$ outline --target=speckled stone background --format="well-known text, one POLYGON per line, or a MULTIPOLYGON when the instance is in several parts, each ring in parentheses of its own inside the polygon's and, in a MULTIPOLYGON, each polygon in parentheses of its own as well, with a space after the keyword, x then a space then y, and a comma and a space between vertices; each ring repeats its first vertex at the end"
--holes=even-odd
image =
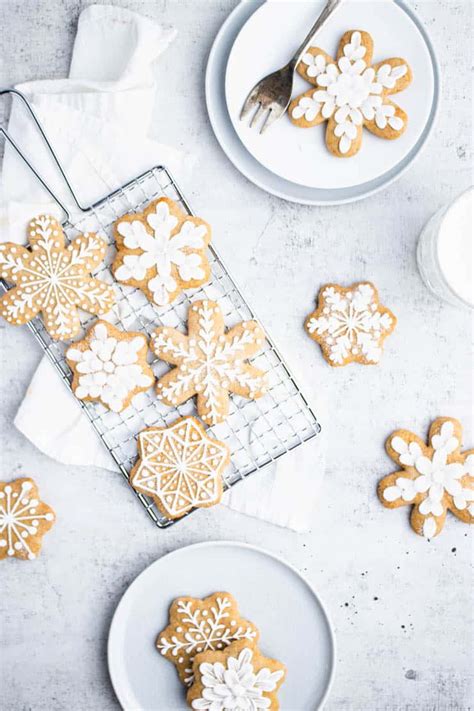
MULTIPOLYGON (((12 420, 41 355, 27 330, 1 326, 1 479, 33 473, 45 499, 57 510, 58 522, 45 541, 44 553, 35 563, 3 562, 0 575, 0 708, 5 711, 107 711, 118 708, 106 671, 106 639, 113 610, 128 585, 148 564, 172 549, 202 540, 229 539, 257 543, 288 559, 309 577, 329 609, 338 639, 338 672, 327 707, 327 711, 466 711, 472 707, 471 539, 467 527, 450 516, 442 536, 430 543, 410 532, 406 510, 386 511, 374 496, 377 479, 393 470, 382 444, 392 430, 402 425, 424 436, 431 420, 440 414, 460 417, 465 427, 465 445, 473 447, 469 342, 470 316, 435 300, 422 284, 415 263, 416 240, 424 223, 440 206, 467 187, 471 179, 471 2, 454 0, 413 2, 436 46, 443 75, 441 110, 436 130, 423 154, 409 172, 384 192, 359 203, 326 209, 297 206, 265 194, 244 179, 224 157, 211 131, 204 104, 203 74, 212 39, 237 0, 129 0, 117 3, 176 27, 180 35, 156 66, 157 103, 154 135, 164 142, 196 152, 199 172, 184 188, 195 209, 212 223, 218 248, 307 390, 326 394, 330 414, 323 423, 328 449, 328 467, 312 532, 301 536, 221 508, 199 513, 164 533, 151 526, 119 475, 89 468, 64 468, 35 450, 13 427, 12 420), (400 320, 379 367, 330 370, 300 326, 320 284, 329 279, 346 283, 371 278, 400 320)), ((1 85, 66 75, 78 14, 88 3, 77 0, 0 0, 1 85)))

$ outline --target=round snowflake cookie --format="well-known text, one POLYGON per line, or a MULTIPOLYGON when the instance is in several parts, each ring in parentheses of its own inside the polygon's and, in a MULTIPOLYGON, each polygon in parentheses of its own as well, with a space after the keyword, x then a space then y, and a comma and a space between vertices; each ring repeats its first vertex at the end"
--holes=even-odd
POLYGON ((396 324, 396 318, 391 311, 380 304, 377 290, 371 282, 360 282, 346 288, 333 284, 326 284, 319 291, 317 309, 308 316, 305 323, 305 328, 309 336, 320 345, 325 359, 332 366, 344 366, 352 361, 366 365, 378 363, 381 357, 383 340, 393 331, 396 324))
POLYGON ((187 288, 194 288, 202 285, 208 281, 210 276, 210 267, 206 255, 206 248, 211 238, 211 228, 206 222, 199 218, 183 213, 179 206, 171 199, 163 197, 154 201, 141 213, 127 215, 114 222, 114 233, 118 251, 112 267, 115 278, 122 283, 140 288, 146 295, 149 300, 159 306, 164 306, 172 302, 180 292, 187 288))
POLYGON ((187 695, 187 699, 191 708, 197 711, 226 711, 230 709, 238 709, 278 711, 279 707, 277 693, 284 680, 286 672, 285 666, 276 660, 264 657, 257 648, 244 641, 237 641, 222 651, 209 651, 196 655, 193 665, 195 680, 187 695))
POLYGON ((474 523, 474 449, 461 452, 462 430, 460 422, 453 418, 438 418, 431 425, 427 444, 415 434, 406 430, 399 430, 390 435, 386 442, 387 453, 396 464, 402 469, 383 478, 378 485, 378 495, 382 504, 388 508, 412 505, 411 526, 415 532, 428 538, 438 535, 443 528, 448 510, 464 523, 474 523))
POLYGON ((0 277, 17 285, 0 298, 0 314, 12 325, 26 324, 41 312, 46 329, 54 340, 67 340, 78 334, 81 328, 77 307, 93 314, 98 315, 108 312, 115 302, 114 290, 111 286, 91 276, 91 272, 101 264, 107 249, 107 243, 94 233, 81 234, 66 246, 64 233, 61 226, 54 217, 43 215, 32 220, 28 227, 29 249, 14 243, 0 244, 0 277))
POLYGON ((252 647, 258 640, 259 632, 255 626, 240 616, 237 603, 233 596, 226 592, 217 592, 205 598, 181 597, 174 600, 170 608, 168 626, 160 632, 156 640, 156 646, 161 655, 173 663, 177 670, 180 679, 188 688, 194 682, 193 662, 196 655, 206 651, 220 651, 237 641, 245 641, 252 647))
POLYGON ((38 489, 34 481, 29 478, 21 478, 8 483, 0 482, 0 560, 9 557, 14 557, 24 560, 32 560, 36 558, 41 548, 43 535, 51 528, 55 520, 55 515, 53 510, 39 499, 38 489))
POLYGON ((402 135, 406 128, 408 119, 406 113, 388 97, 405 89, 412 82, 412 72, 407 62, 400 58, 391 58, 372 65, 373 40, 366 31, 350 30, 343 35, 339 44, 336 61, 318 47, 312 47, 303 56, 297 68, 298 73, 315 87, 295 98, 290 104, 288 111, 291 123, 303 128, 313 127, 327 121, 326 144, 330 152, 337 157, 349 157, 355 155, 361 147, 363 126, 375 135, 387 139, 395 139, 402 135))
POLYGON ((66 359, 73 372, 72 388, 77 398, 84 401, 98 401, 113 412, 120 412, 130 405, 132 398, 137 394, 144 391, 154 384, 155 378, 152 370, 147 362, 148 340, 144 334, 121 331, 109 323, 101 320, 93 324, 84 339, 70 346, 66 352, 66 359))
POLYGON ((223 491, 222 475, 230 461, 229 449, 226 444, 207 435, 202 425, 196 418, 189 416, 177 419, 171 426, 163 428, 147 428, 138 434, 138 447, 139 459, 130 473, 130 482, 133 488, 153 498, 157 506, 164 515, 172 519, 180 518, 195 507, 210 507, 220 502, 223 491))

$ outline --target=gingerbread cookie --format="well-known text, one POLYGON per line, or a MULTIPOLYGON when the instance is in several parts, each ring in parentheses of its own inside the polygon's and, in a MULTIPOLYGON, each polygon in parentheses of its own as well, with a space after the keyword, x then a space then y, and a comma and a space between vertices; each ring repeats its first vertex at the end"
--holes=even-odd
POLYGON ((54 340, 67 340, 78 334, 81 328, 77 307, 96 315, 107 313, 115 302, 114 290, 111 286, 91 276, 90 272, 101 264, 107 249, 105 241, 93 233, 87 233, 79 236, 66 246, 64 233, 60 224, 54 217, 43 215, 32 220, 27 228, 31 250, 14 243, 0 244, 0 277, 17 285, 0 298, 0 313, 12 325, 26 324, 41 312, 43 316, 45 328, 54 340))
POLYGON ((66 352, 66 359, 73 372, 72 388, 77 398, 84 401, 98 401, 114 412, 120 412, 129 406, 134 395, 147 390, 155 381, 154 374, 147 362, 148 340, 144 334, 123 332, 107 322, 101 320, 92 325, 83 341, 73 344, 66 352))
POLYGON ((207 508, 220 502, 223 491, 222 474, 230 462, 230 454, 227 445, 207 435, 201 423, 194 417, 189 416, 177 419, 171 426, 164 428, 148 428, 139 433, 138 438, 139 459, 130 473, 130 483, 136 490, 152 497, 162 513, 169 518, 174 519, 180 518, 195 507, 207 508))
POLYGON ((350 30, 343 35, 339 44, 336 61, 318 47, 312 47, 303 56, 297 68, 298 73, 318 89, 310 89, 293 100, 288 109, 290 120, 297 126, 306 128, 318 125, 327 120, 326 144, 330 152, 336 157, 351 157, 360 150, 362 139, 362 130, 364 126, 373 134, 386 139, 397 139, 406 130, 408 118, 405 112, 388 97, 405 89, 412 82, 412 72, 407 62, 400 58, 391 58, 372 65, 373 41, 370 35, 365 31, 350 30))
POLYGON ((211 238, 211 227, 201 219, 185 214, 173 200, 163 197, 152 202, 142 213, 125 215, 114 223, 114 232, 118 252, 112 267, 115 277, 119 282, 140 288, 151 302, 161 306, 171 303, 183 289, 197 287, 207 282, 210 276, 210 267, 205 252, 211 238))
POLYGON ((36 558, 42 546, 42 537, 52 526, 55 520, 54 511, 46 504, 40 501, 37 486, 31 478, 20 478, 9 483, 0 482, 0 560, 9 557, 14 557, 24 560, 32 560, 36 558))
POLYGON ((245 641, 237 641, 222 651, 207 651, 196 655, 193 664, 195 680, 187 695, 188 704, 193 710, 224 711, 235 709, 266 709, 270 711, 276 711, 280 708, 277 696, 278 691, 284 680, 286 673, 286 667, 278 661, 265 657, 252 645, 245 641))
POLYGON ((377 290, 371 282, 359 282, 347 288, 334 284, 326 284, 319 291, 317 309, 308 316, 305 322, 305 328, 311 338, 320 345, 325 359, 332 366, 344 366, 352 361, 366 365, 378 363, 381 357, 383 340, 393 331, 396 324, 396 318, 391 311, 380 304, 377 290))
POLYGON ((194 679, 192 666, 195 656, 203 652, 222 650, 237 641, 243 641, 251 647, 257 642, 259 634, 257 628, 251 623, 241 618, 236 601, 230 593, 218 592, 203 599, 188 597, 177 598, 171 605, 169 616, 170 623, 157 637, 156 644, 158 651, 176 666, 181 681, 187 686, 192 686, 194 679))
POLYGON ((213 301, 197 301, 189 307, 187 337, 172 327, 157 328, 152 337, 152 347, 158 357, 176 366, 159 380, 157 386, 158 397, 167 405, 178 405, 197 394, 197 411, 207 425, 213 425, 223 421, 229 412, 229 391, 250 399, 260 398, 267 390, 265 374, 253 365, 249 365, 246 360, 261 350, 266 336, 256 321, 243 321, 225 333, 223 316, 218 304, 213 301))
POLYGON ((428 445, 414 433, 406 430, 397 430, 386 440, 386 451, 393 461, 403 469, 383 478, 378 485, 378 495, 382 504, 389 509, 413 504, 411 515, 411 526, 415 532, 428 538, 438 535, 442 530, 448 509, 464 523, 474 523, 474 449, 461 452, 462 430, 460 422, 453 418, 438 418, 430 425, 428 445))

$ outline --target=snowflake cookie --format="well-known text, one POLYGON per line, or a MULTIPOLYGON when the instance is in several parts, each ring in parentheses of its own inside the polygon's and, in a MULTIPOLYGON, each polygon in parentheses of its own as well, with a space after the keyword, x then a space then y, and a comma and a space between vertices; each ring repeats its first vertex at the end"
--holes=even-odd
POLYGON ((81 328, 77 307, 97 315, 107 313, 116 301, 112 286, 90 276, 90 272, 98 267, 105 256, 107 245, 104 240, 93 233, 87 233, 79 236, 66 246, 64 233, 61 226, 54 217, 43 215, 32 220, 28 227, 28 236, 31 250, 14 243, 0 244, 0 277, 17 285, 0 298, 0 314, 12 325, 26 324, 41 312, 43 316, 45 327, 54 340, 67 340, 77 335, 81 328))
POLYGON ((262 349, 265 339, 264 333, 256 321, 241 322, 225 333, 223 315, 217 303, 207 300, 192 303, 188 316, 188 337, 171 327, 161 327, 155 330, 152 339, 152 348, 159 358, 176 366, 159 380, 157 386, 158 397, 167 405, 174 406, 182 403, 197 394, 197 411, 206 424, 214 425, 224 420, 229 410, 229 391, 252 400, 262 396, 266 390, 266 380, 263 372, 245 361, 262 349))
POLYGON ((205 598, 181 597, 174 600, 170 608, 169 617, 169 625, 157 636, 156 645, 159 652, 175 665, 181 681, 187 686, 192 686, 194 679, 192 666, 196 655, 208 651, 222 650, 237 641, 243 641, 251 647, 258 641, 259 632, 253 624, 241 618, 236 601, 232 595, 226 592, 217 592, 205 598))
POLYGON ((125 215, 114 223, 114 232, 118 252, 112 267, 112 271, 119 282, 140 288, 151 302, 161 306, 171 303, 183 289, 197 287, 207 282, 210 276, 210 268, 205 252, 211 238, 211 227, 200 218, 190 216, 182 212, 178 205, 171 199, 163 197, 152 202, 142 213, 125 215))
POLYGON ((297 68, 298 73, 317 88, 308 90, 291 102, 288 110, 290 119, 297 126, 306 128, 318 125, 327 120, 326 144, 330 152, 337 157, 351 157, 360 150, 363 125, 373 134, 386 139, 396 139, 405 131, 408 119, 406 113, 387 97, 404 89, 412 82, 412 72, 406 61, 400 58, 391 58, 372 65, 373 41, 370 35, 365 31, 350 30, 343 35, 339 44, 336 61, 318 47, 312 47, 303 56, 297 68))
POLYGON ((332 366, 344 366, 351 362, 356 362, 366 365, 378 363, 381 357, 383 340, 393 331, 396 324, 396 318, 390 310, 380 305, 377 289, 371 282, 359 282, 347 288, 334 284, 326 284, 319 291, 317 309, 308 316, 305 323, 305 328, 311 338, 320 345, 325 359, 332 366))
POLYGON ((187 695, 188 703, 192 709, 203 711, 225 711, 233 709, 253 711, 278 711, 279 705, 277 694, 286 674, 286 667, 276 660, 264 657, 255 647, 244 641, 237 641, 222 651, 208 651, 196 655, 193 665, 195 680, 187 695))
POLYGON ((385 477, 378 484, 378 495, 382 504, 388 508, 413 505, 411 516, 411 526, 415 532, 428 538, 434 537, 442 531, 448 508, 457 518, 466 523, 474 523, 474 449, 461 452, 462 430, 460 422, 453 418, 438 418, 431 425, 429 432, 429 446, 415 434, 406 430, 397 430, 386 440, 386 450, 391 459, 403 469, 385 477))
POLYGON ((130 473, 130 484, 138 491, 152 497, 162 513, 172 519, 180 518, 195 507, 207 508, 216 504, 221 500, 223 489, 222 474, 230 462, 230 454, 227 445, 207 435, 201 423, 194 417, 189 416, 177 419, 171 426, 164 428, 148 428, 140 432, 138 436, 139 460, 130 473))
POLYGON ((84 340, 73 344, 66 352, 66 359, 73 372, 72 388, 77 398, 84 401, 98 401, 113 412, 120 412, 129 406, 134 395, 146 390, 155 382, 154 374, 147 362, 148 339, 141 333, 122 332, 106 321, 98 320, 89 330, 84 340))
POLYGON ((46 504, 40 501, 37 486, 31 478, 21 478, 8 483, 0 482, 0 560, 10 556, 25 560, 32 560, 36 558, 41 548, 43 535, 51 528, 55 520, 54 511, 46 504))

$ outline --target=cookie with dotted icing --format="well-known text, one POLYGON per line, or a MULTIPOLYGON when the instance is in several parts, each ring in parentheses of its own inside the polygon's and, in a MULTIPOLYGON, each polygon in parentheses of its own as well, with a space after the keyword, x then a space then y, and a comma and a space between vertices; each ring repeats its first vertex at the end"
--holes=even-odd
POLYGON ((53 525, 55 521, 55 515, 52 508, 40 500, 37 486, 31 478, 19 478, 9 483, 0 481, 0 559, 14 557, 24 560, 32 560, 36 558, 40 551, 42 544, 42 537, 53 525))
POLYGON ((397 508, 403 506, 412 506, 411 517, 411 526, 416 533, 430 539, 439 534, 443 528, 448 510, 464 523, 474 524, 474 449, 461 451, 462 437, 462 425, 456 418, 440 417, 431 424, 427 444, 415 434, 405 429, 394 431, 386 441, 386 450, 389 456, 401 469, 383 478, 378 484, 378 495, 381 502, 386 508, 397 508))
POLYGON ((107 408, 115 412, 120 412, 127 408, 135 395, 146 390, 154 384, 156 378, 147 362, 148 338, 140 332, 124 332, 105 321, 99 320, 91 326, 85 338, 69 347, 66 353, 66 359, 73 372, 72 388, 77 398, 84 401, 99 401, 107 408))
POLYGON ((380 304, 377 290, 371 282, 360 282, 346 288, 333 283, 324 285, 319 291, 317 308, 305 320, 305 329, 310 337, 320 345, 324 357, 331 366, 338 367, 353 362, 369 365, 378 363, 382 354, 382 346, 385 339, 395 328, 396 318, 390 310, 380 304))
POLYGON ((186 596, 175 599, 170 608, 168 625, 157 637, 156 646, 161 655, 173 663, 176 667, 180 679, 188 688, 194 682, 193 663, 196 656, 204 652, 222 650, 238 640, 252 647, 257 643, 259 635, 258 629, 250 622, 241 618, 235 598, 229 592, 217 592, 203 599, 186 596))
POLYGON ((130 474, 130 483, 138 491, 152 497, 160 511, 169 518, 174 519, 180 518, 194 508, 208 508, 220 502, 223 491, 222 475, 230 462, 230 451, 226 444, 207 435, 201 423, 194 417, 189 416, 177 419, 172 425, 162 428, 149 427, 138 434, 138 448, 139 458, 130 474))
POLYGON ((193 664, 195 681, 187 693, 188 704, 193 709, 201 711, 226 711, 230 709, 265 709, 269 711, 276 711, 280 708, 277 695, 286 675, 286 666, 279 661, 263 656, 257 648, 245 641, 237 641, 222 651, 206 651, 196 655, 193 664))
POLYGON ((186 288, 194 288, 205 284, 210 278, 210 266, 205 252, 211 238, 211 227, 201 218, 191 216, 181 210, 177 203, 167 197, 162 197, 150 203, 142 213, 125 215, 114 223, 114 233, 118 252, 111 268, 115 277, 119 282, 141 289, 150 301, 159 306, 164 306, 170 303, 186 288))
POLYGON ((225 332, 224 319, 219 305, 215 301, 203 300, 191 304, 188 315, 188 336, 170 327, 157 328, 152 337, 152 348, 158 357, 176 367, 159 379, 157 386, 157 395, 163 403, 172 406, 180 404, 197 394, 197 412, 207 425, 214 425, 225 420, 229 410, 229 392, 251 399, 260 398, 267 390, 265 373, 246 361, 261 350, 265 341, 264 332, 256 321, 242 322, 225 332))
POLYGON ((91 276, 91 272, 101 264, 107 249, 107 243, 94 233, 86 233, 77 237, 66 246, 64 232, 58 221, 53 216, 43 215, 32 220, 27 228, 30 249, 14 243, 0 243, 0 277, 16 285, 0 298, 0 313, 12 325, 26 324, 41 312, 45 327, 54 340, 67 340, 78 334, 81 328, 78 312, 78 308, 96 315, 104 314, 111 309, 115 301, 113 287, 91 276))
POLYGON ((412 82, 412 71, 406 60, 398 57, 388 59, 372 64, 373 40, 369 33, 359 30, 348 30, 341 38, 335 61, 319 47, 311 47, 303 56, 297 68, 298 73, 314 87, 297 96, 289 105, 288 115, 294 125, 304 128, 316 126, 326 121, 326 146, 335 157, 351 157, 359 151, 362 143, 363 126, 377 137, 393 140, 400 137, 406 129, 408 121, 407 113, 388 97, 405 89, 412 82))

